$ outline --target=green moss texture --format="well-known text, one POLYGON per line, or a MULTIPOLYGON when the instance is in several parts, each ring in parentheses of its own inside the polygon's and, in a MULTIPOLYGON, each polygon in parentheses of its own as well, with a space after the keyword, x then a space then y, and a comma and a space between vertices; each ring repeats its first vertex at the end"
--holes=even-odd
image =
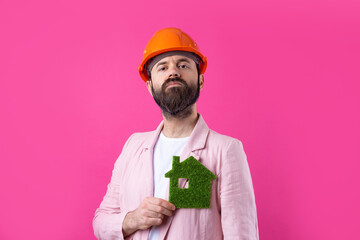
POLYGON ((210 208, 211 190, 211 180, 216 179, 216 175, 209 170, 196 159, 192 156, 180 163, 180 157, 176 156, 173 156, 172 170, 171 170, 165 174, 165 177, 170 178, 169 191, 169 201, 174 204, 178 208, 210 208), (186 183, 186 178, 188 182, 188 188, 183 188, 186 183), (179 186, 179 178, 183 178, 180 182, 181 186, 179 186))

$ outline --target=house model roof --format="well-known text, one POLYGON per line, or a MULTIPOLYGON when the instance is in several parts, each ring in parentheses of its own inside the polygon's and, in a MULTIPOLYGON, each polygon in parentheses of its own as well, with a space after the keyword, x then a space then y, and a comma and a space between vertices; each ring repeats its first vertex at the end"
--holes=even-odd
POLYGON ((202 164, 195 158, 191 156, 185 160, 180 163, 180 157, 178 156, 174 156, 173 158, 172 169, 165 174, 165 177, 169 178, 173 177, 182 178, 194 178, 199 177, 209 179, 216 179, 216 175, 214 174, 202 164))

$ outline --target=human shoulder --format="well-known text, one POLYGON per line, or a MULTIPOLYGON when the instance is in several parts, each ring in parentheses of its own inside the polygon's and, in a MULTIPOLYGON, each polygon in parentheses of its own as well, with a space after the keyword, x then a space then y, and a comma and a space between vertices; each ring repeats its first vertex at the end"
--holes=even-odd
POLYGON ((238 139, 227 135, 221 134, 211 129, 209 129, 208 144, 211 145, 215 145, 221 148, 228 148, 231 146, 236 145, 240 145, 242 148, 242 142, 238 139))
POLYGON ((154 135, 156 132, 156 130, 152 130, 154 131, 142 132, 136 132, 131 135, 126 142, 124 148, 129 145, 130 146, 136 146, 141 147, 145 145, 149 142, 150 139, 154 137, 154 135))
POLYGON ((218 176, 224 171, 224 168, 233 167, 235 168, 244 165, 246 160, 246 155, 241 141, 234 137, 219 133, 215 131, 210 129, 207 138, 205 147, 202 153, 203 158, 206 159, 208 168, 212 170, 212 172, 218 176))
POLYGON ((132 160, 138 156, 143 152, 143 150, 149 146, 156 133, 156 130, 152 131, 146 132, 136 132, 131 135, 124 144, 121 152, 115 163, 115 166, 125 165, 125 167, 128 163, 128 162, 132 160))

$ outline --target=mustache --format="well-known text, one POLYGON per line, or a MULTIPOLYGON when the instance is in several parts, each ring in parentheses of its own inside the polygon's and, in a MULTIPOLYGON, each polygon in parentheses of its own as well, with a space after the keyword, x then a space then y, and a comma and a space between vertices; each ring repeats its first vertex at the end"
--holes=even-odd
POLYGON ((186 86, 187 86, 187 84, 184 80, 179 77, 174 77, 176 78, 170 78, 168 79, 164 82, 162 87, 165 88, 169 83, 173 82, 177 82, 182 84, 186 86))

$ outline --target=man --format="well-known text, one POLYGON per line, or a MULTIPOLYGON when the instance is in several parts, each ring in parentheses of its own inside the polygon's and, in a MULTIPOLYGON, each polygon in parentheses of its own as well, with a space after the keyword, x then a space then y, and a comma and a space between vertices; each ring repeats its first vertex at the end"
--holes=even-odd
POLYGON ((258 239, 257 219, 254 193, 250 173, 242 143, 236 139, 216 133, 208 128, 203 118, 197 111, 196 102, 199 96, 199 92, 204 86, 204 75, 208 61, 201 53, 197 45, 187 34, 176 28, 167 28, 159 31, 152 37, 145 49, 142 62, 139 68, 140 75, 145 82, 150 93, 161 109, 163 117, 163 121, 155 131, 142 133, 135 133, 126 142, 122 152, 116 162, 106 194, 100 206, 96 211, 93 224, 95 234, 98 239, 176 239, 258 239), (169 181, 164 175, 171 169, 172 161, 172 156, 179 156, 182 161, 192 156, 217 176, 212 182, 211 189, 210 208, 177 208, 168 201, 169 181))

